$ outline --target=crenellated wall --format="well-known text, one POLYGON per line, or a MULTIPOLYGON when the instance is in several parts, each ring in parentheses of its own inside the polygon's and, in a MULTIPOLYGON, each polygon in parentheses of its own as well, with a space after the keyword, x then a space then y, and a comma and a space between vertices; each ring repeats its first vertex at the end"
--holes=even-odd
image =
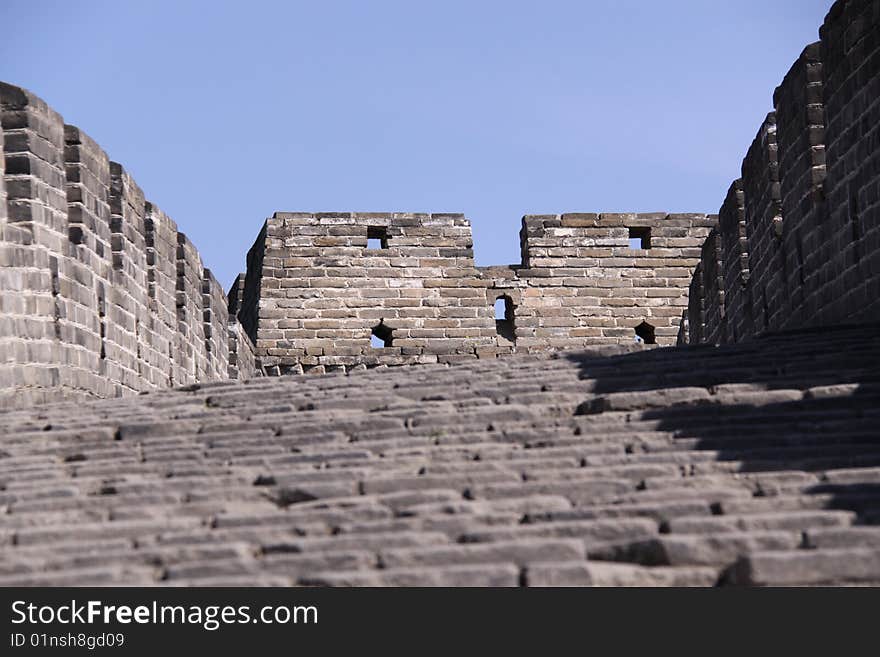
POLYGON ((524 217, 520 235, 523 264, 517 267, 500 268, 485 268, 484 275, 492 281, 489 292, 491 304, 500 294, 509 293, 515 304, 515 341, 518 349, 562 348, 613 343, 630 343, 636 338, 635 328, 643 322, 650 325, 654 343, 662 345, 676 344, 681 314, 687 306, 688 288, 693 269, 700 257, 700 246, 717 218, 701 214, 631 213, 572 213, 559 215, 532 215, 524 217))
POLYGON ((243 325, 254 338, 260 366, 270 374, 361 365, 454 361, 457 356, 473 356, 475 347, 495 345, 495 324, 491 308, 486 305, 486 283, 474 267, 470 226, 462 215, 441 214, 427 215, 396 213, 278 213, 269 218, 250 253, 239 317, 243 325), (384 349, 370 347, 372 330, 381 335, 390 330, 384 349))
POLYGON ((730 185, 718 215, 594 213, 528 215, 521 220, 521 264, 476 268, 469 221, 461 214, 360 213, 275 213, 264 225, 228 298, 185 234, 92 139, 27 90, 0 82, 0 359, 0 407, 64 399, 115 396, 218 379, 483 358, 505 353, 640 342, 659 345, 737 342, 766 331, 879 320, 880 311, 880 0, 837 0, 820 30, 820 40, 806 47, 773 95, 773 104, 743 159, 740 176, 730 185))
POLYGON ((176 355, 178 348, 176 287, 177 283, 176 256, 177 226, 164 212, 153 203, 146 202, 144 216, 147 274, 147 297, 150 308, 151 333, 155 352, 160 359, 160 369, 164 376, 165 385, 173 386, 184 383, 189 380, 180 370, 180 358, 176 355))
MULTIPOLYGON (((118 396, 141 391, 229 377, 230 339, 239 351, 242 333, 229 325, 226 296, 193 247, 169 217, 149 201, 123 166, 110 160, 104 151, 79 128, 69 125, 41 99, 18 87, 0 82, 0 138, 4 155, 0 162, 0 408, 60 399, 118 396)), ((242 379, 253 374, 253 365, 244 360, 242 379)))
MULTIPOLYGON (((880 0, 839 0, 831 8, 819 32, 821 40, 806 47, 773 95, 774 109, 764 121, 743 162, 741 180, 734 182, 719 215, 725 315, 700 312, 712 304, 715 292, 702 281, 694 285, 688 320, 691 342, 736 342, 760 332, 880 320, 880 0), (703 330, 694 332, 694 324, 703 321, 703 330), (693 291, 702 295, 701 300, 693 299, 693 291)), ((714 249, 704 249, 700 272, 708 271, 715 256, 714 249)))
POLYGON ((828 224, 829 256, 817 275, 818 309, 813 323, 824 324, 840 321, 858 322, 880 318, 880 2, 876 0, 851 0, 834 4, 820 31, 823 81, 824 133, 827 175, 823 183, 825 220, 828 224))
POLYGON ((257 365, 269 374, 432 362, 448 362, 477 357, 491 357, 514 350, 530 351, 633 342, 637 337, 650 344, 675 344, 693 266, 698 262, 701 244, 716 218, 697 214, 597 214, 529 215, 521 220, 522 265, 475 268, 470 223, 459 214, 351 213, 277 213, 268 219, 248 256, 248 274, 238 277, 229 306, 255 341, 257 365), (499 298, 504 306, 502 316, 496 318, 495 305, 499 298))
POLYGON ((816 316, 818 309, 816 293, 820 287, 816 276, 822 264, 831 257, 829 225, 824 219, 824 197, 823 184, 826 172, 825 165, 823 80, 820 42, 806 47, 774 93, 774 100, 780 125, 779 144, 780 169, 783 173, 780 188, 783 214, 785 220, 781 246, 784 254, 787 277, 785 288, 787 321, 789 325, 797 326, 816 316))

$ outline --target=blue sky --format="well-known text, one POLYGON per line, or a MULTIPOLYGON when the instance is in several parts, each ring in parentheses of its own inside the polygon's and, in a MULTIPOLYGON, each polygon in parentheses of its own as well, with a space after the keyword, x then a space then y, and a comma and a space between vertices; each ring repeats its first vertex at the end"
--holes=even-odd
POLYGON ((0 12, 5 34, 0 46, 0 79, 29 88, 99 142, 113 159, 124 164, 152 200, 175 219, 225 286, 245 267, 245 255, 266 217, 276 210, 462 211, 472 220, 478 265, 518 263, 518 231, 522 214, 574 211, 679 211, 716 212, 764 115, 771 107, 773 90, 805 45, 813 41, 832 0, 705 0, 541 2, 378 2, 185 2, 92 2, 3 0, 0 12))

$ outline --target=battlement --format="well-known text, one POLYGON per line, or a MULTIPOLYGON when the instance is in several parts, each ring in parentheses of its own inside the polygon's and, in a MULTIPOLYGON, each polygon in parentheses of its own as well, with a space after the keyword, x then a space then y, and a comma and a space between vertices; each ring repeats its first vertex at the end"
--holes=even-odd
POLYGON ((743 161, 741 178, 733 183, 720 213, 720 251, 705 248, 696 285, 703 298, 693 301, 688 319, 692 342, 737 342, 766 331, 878 321, 880 317, 880 82, 880 4, 875 0, 838 0, 830 10, 820 30, 820 41, 807 46, 773 94, 774 109, 767 115, 743 161), (719 266, 723 273, 715 285, 705 277, 719 266))
POLYGON ((687 287, 703 240, 716 218, 699 214, 598 214, 528 215, 521 220, 522 263, 498 267, 475 267, 470 222, 461 214, 393 213, 311 213, 277 212, 268 220, 248 256, 248 266, 237 305, 240 321, 255 341, 257 362, 268 374, 431 362, 449 362, 476 357, 491 357, 514 350, 534 351, 641 340, 651 344, 674 344, 680 317, 687 302, 687 287))
POLYGON ((227 298, 186 235, 92 139, 27 90, 0 82, 0 373, 0 407, 66 398, 106 397, 227 378, 491 358, 513 351, 529 352, 637 342, 648 345, 737 342, 766 331, 880 321, 880 3, 876 0, 838 0, 828 13, 817 42, 806 47, 773 95, 773 102, 743 160, 740 176, 731 183, 718 215, 650 213, 573 213, 524 216, 520 226, 520 263, 477 268, 470 224, 463 214, 319 212, 277 212, 265 222, 227 298))
MULTIPOLYGON (((230 326, 226 298, 220 285, 203 265, 196 249, 171 219, 149 200, 124 167, 112 160, 82 129, 64 123, 63 118, 41 99, 19 87, 0 82, 0 142, 4 153, 0 166, 0 408, 54 400, 114 396, 228 377, 229 341, 238 353, 249 350, 249 342, 235 321, 230 326)), ((236 370, 236 376, 247 377, 250 372, 236 370)))

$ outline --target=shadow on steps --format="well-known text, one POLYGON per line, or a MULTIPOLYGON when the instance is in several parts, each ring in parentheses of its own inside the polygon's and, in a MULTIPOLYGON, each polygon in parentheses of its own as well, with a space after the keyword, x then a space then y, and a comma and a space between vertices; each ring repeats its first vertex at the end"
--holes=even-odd
MULTIPOLYGON (((578 406, 575 414, 588 432, 592 420, 599 431, 602 417, 611 412, 633 426, 633 434, 623 434, 628 454, 655 451, 687 451, 692 455, 681 459, 681 481, 671 485, 703 490, 715 516, 739 516, 750 513, 797 513, 825 510, 851 511, 853 525, 880 525, 880 324, 778 333, 736 345, 667 348, 596 359, 584 354, 566 354, 565 358, 578 363, 580 379, 590 381, 593 397, 578 406), (751 498, 711 499, 714 490, 722 488, 734 479, 751 487, 751 498), (670 437, 668 444, 638 439, 645 429, 670 437)), ((755 566, 745 554, 721 576, 720 584, 756 583, 755 566)), ((653 489, 661 490, 671 482, 646 480, 641 486, 647 500, 653 489)), ((803 530, 800 548, 808 550, 827 546, 812 544, 810 531, 803 530)), ((661 532, 677 531, 674 525, 661 528, 661 532)), ((849 548, 844 537, 836 547, 849 548)))

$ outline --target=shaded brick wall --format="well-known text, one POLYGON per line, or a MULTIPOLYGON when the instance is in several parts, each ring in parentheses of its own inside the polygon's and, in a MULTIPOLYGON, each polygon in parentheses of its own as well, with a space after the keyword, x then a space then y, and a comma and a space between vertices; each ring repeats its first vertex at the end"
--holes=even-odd
POLYGON ((818 310, 819 270, 831 256, 831 235, 825 213, 823 184, 825 172, 823 81, 820 43, 815 43, 806 47, 774 93, 774 101, 780 129, 778 135, 782 208, 785 220, 782 238, 788 276, 786 282, 786 326, 799 326, 816 316, 818 310))
POLYGON ((228 330, 228 301, 221 285, 208 269, 204 269, 202 284, 203 331, 205 338, 205 349, 207 378, 212 380, 223 379, 228 376, 229 354, 230 348, 228 330))
MULTIPOLYGON (((774 111, 767 116, 742 165, 742 199, 734 203, 730 192, 720 213, 720 223, 728 340, 737 341, 763 331, 880 320, 880 0, 837 0, 820 29, 820 41, 807 46, 774 93, 774 111), (739 213, 738 204, 743 207, 742 220, 734 220, 739 213)), ((692 300, 689 318, 691 341, 710 341, 723 329, 718 320, 704 315, 705 329, 698 337, 693 328, 706 301, 692 300)), ((702 271, 709 269, 705 250, 702 271)))
MULTIPOLYGON (((3 147, 0 175, 0 407, 23 405, 53 400, 116 396, 175 385, 229 377, 229 340, 234 338, 239 352, 242 333, 229 328, 226 297, 216 280, 202 266, 197 250, 178 231, 173 221, 145 198, 142 190, 120 164, 111 162, 102 149, 79 128, 69 125, 43 101, 24 89, 0 82, 0 143, 3 147)), ((242 377, 253 375, 252 361, 244 360, 242 377)))
POLYGON ((704 342, 705 326, 705 295, 703 289, 704 274, 702 261, 697 263, 689 288, 687 314, 687 320, 683 319, 680 328, 677 344, 699 343, 704 342))
POLYGON ((715 331, 719 336, 723 335, 723 341, 737 341, 739 336, 752 334, 753 330, 752 312, 753 305, 748 284, 750 274, 749 267, 748 238, 742 187, 742 181, 738 179, 731 184, 724 202, 719 211, 719 223, 718 232, 721 244, 720 263, 722 274, 719 288, 724 294, 725 313, 723 330, 715 331))
MULTIPOLYGON (((744 159, 742 167, 745 218, 749 240, 750 279, 753 326, 753 333, 780 328, 782 320, 780 313, 784 296, 782 261, 781 255, 783 220, 780 194, 776 115, 771 111, 767 116, 744 159)), ((749 333, 749 327, 744 326, 744 335, 749 333)))
POLYGON ((820 31, 824 84, 823 88, 827 177, 824 182, 825 204, 830 237, 830 255, 819 272, 820 299, 816 316, 812 323, 848 322, 874 320, 880 316, 880 3, 876 0, 851 0, 834 4, 820 31))
POLYGON ((704 319, 703 338, 706 342, 718 344, 726 341, 727 324, 725 314, 725 297, 723 271, 721 260, 721 239, 717 229, 713 229, 704 243, 701 251, 703 306, 704 319))
POLYGON ((230 311, 231 316, 236 316, 241 323, 252 343, 256 344, 263 273, 263 261, 267 244, 267 235, 269 227, 268 219, 264 224, 253 245, 248 252, 246 260, 246 275, 239 275, 233 286, 234 297, 231 292, 230 311), (238 310, 233 313, 233 307, 238 310))
POLYGON ((230 379, 244 379, 251 378, 256 372, 256 367, 253 343, 244 326, 238 319, 244 300, 247 274, 242 273, 237 276, 228 293, 228 351, 228 375, 230 379))

